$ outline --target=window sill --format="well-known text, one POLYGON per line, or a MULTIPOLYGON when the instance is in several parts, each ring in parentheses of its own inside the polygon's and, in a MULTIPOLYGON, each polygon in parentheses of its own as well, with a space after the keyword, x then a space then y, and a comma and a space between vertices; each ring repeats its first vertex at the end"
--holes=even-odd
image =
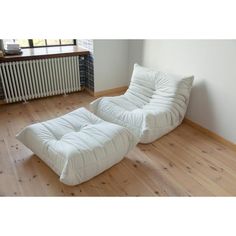
POLYGON ((59 57, 76 56, 84 56, 89 54, 89 51, 83 48, 76 46, 61 46, 57 47, 48 47, 32 48, 22 49, 23 54, 19 55, 5 56, 2 58, 0 58, 0 63, 6 62, 19 61, 25 60, 40 59, 55 58, 59 57))

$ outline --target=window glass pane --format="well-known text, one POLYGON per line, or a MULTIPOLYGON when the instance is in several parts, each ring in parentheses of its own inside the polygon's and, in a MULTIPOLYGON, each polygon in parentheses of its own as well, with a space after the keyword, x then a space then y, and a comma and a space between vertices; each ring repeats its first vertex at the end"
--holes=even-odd
POLYGON ((74 44, 74 40, 72 39, 61 39, 61 44, 63 45, 70 44, 74 44))
POLYGON ((16 43, 20 45, 20 47, 29 47, 29 44, 28 39, 3 39, 4 45, 5 49, 6 48, 8 43, 16 43))
POLYGON ((28 39, 15 39, 15 43, 19 44, 21 48, 22 47, 29 47, 29 43, 28 39))
POLYGON ((33 45, 36 46, 46 46, 45 41, 45 39, 33 39, 33 45))
POLYGON ((51 46, 50 45, 52 46, 53 45, 60 45, 59 39, 47 39, 47 45, 51 46))
MULTIPOLYGON (((38 39, 33 39, 33 45, 34 47, 45 46, 59 46, 61 40, 61 45, 72 45, 74 44, 74 40, 72 39, 38 39)), ((6 48, 8 43, 16 43, 20 45, 20 47, 24 48, 25 47, 30 47, 29 43, 29 39, 3 39, 4 47, 6 48)))
POLYGON ((14 43, 14 40, 12 39, 3 39, 4 46, 5 50, 7 48, 7 44, 14 43))

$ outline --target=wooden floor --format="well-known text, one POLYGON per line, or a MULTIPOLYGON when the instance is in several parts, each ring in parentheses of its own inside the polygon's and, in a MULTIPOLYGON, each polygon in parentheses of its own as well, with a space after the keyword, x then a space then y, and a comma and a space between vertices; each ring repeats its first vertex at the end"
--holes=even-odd
POLYGON ((232 150, 192 128, 187 124, 183 124, 174 131, 153 143, 146 145, 140 144, 125 157, 120 163, 89 181, 80 185, 74 187, 70 187, 60 183, 57 175, 50 169, 34 154, 15 139, 15 134, 27 125, 59 116, 82 106, 88 106, 89 102, 94 98, 86 93, 80 93, 78 94, 72 94, 66 97, 60 96, 36 100, 32 101, 27 104, 20 103, 0 106, 0 196, 7 196, 124 196, 236 196, 236 152, 232 150))

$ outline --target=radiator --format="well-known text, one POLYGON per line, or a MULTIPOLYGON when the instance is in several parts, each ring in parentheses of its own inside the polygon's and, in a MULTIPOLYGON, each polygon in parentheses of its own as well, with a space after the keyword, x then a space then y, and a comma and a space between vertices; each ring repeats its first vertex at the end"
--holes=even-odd
POLYGON ((0 63, 0 76, 2 83, 6 102, 9 103, 21 101, 26 101, 32 99, 49 96, 61 94, 65 94, 71 92, 79 91, 81 89, 80 85, 79 62, 79 56, 73 56, 69 57, 65 57, 45 59, 40 59, 23 61, 0 63))

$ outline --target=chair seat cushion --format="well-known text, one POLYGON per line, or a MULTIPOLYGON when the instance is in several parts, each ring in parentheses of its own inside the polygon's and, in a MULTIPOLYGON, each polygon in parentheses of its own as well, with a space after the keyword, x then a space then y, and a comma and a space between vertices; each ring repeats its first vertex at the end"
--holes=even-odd
MULTIPOLYGON (((107 97, 97 99, 90 104, 91 109, 96 115, 102 119, 119 125, 125 127, 136 136, 140 143, 150 143, 157 139, 161 137, 175 128, 179 123, 173 123, 171 118, 171 114, 167 112, 161 110, 140 108, 132 109, 130 106, 130 109, 125 108, 118 103, 112 102, 117 98, 115 97, 111 98, 107 97)), ((123 99, 127 101, 127 95, 123 95, 123 99)))
POLYGON ((129 130, 121 126, 107 122, 99 118, 84 108, 80 108, 61 117, 44 122, 31 125, 23 129, 16 137, 20 141, 31 150, 39 157, 54 171, 60 176, 60 181, 68 185, 76 185, 88 180, 109 168, 123 159, 124 156, 137 144, 138 140, 129 130))

